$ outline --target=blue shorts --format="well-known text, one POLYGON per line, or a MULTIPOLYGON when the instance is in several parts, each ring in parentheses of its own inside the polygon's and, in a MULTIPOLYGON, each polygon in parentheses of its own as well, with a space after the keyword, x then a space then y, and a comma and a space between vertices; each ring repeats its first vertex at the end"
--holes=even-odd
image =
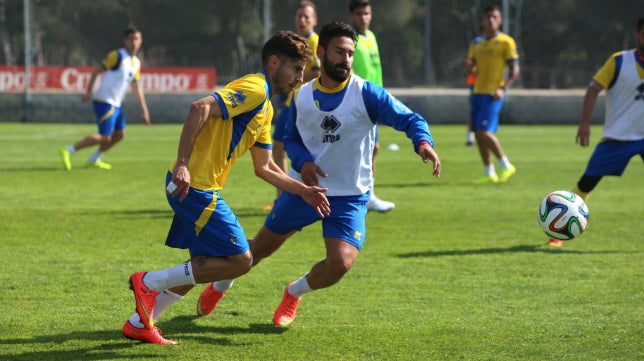
POLYGON ((505 97, 498 100, 495 100, 492 95, 484 94, 473 94, 471 104, 472 129, 475 131, 478 130, 482 130, 494 133, 498 130, 499 122, 499 114, 504 102, 505 97))
POLYGON ((621 176, 625 169, 631 158, 639 154, 644 161, 644 139, 636 141, 624 141, 608 140, 600 142, 596 147, 590 159, 586 169, 583 175, 594 177, 598 177, 610 175, 615 176, 621 176))
POLYGON ((110 104, 93 100, 93 106, 100 135, 107 135, 111 136, 115 130, 119 131, 125 129, 125 119, 120 107, 116 107, 110 104))
MULTIPOLYGON (((166 245, 174 248, 189 249, 191 256, 213 256, 220 257, 240 254, 249 250, 249 245, 245 234, 237 218, 217 191, 202 191, 190 187, 187 197, 184 201, 179 201, 179 197, 172 197, 167 194, 167 199, 175 214, 166 241, 166 245)), ((166 179, 166 185, 170 182, 172 174, 168 172, 166 179)))
MULTIPOLYGON (((368 193, 360 196, 328 197, 331 208, 331 214, 322 219, 323 237, 338 238, 361 250, 366 236, 366 221, 368 193)), ((283 191, 279 198, 275 200, 273 208, 267 217, 264 225, 272 232, 283 235, 302 228, 315 222, 321 220, 315 210, 300 197, 283 191)))

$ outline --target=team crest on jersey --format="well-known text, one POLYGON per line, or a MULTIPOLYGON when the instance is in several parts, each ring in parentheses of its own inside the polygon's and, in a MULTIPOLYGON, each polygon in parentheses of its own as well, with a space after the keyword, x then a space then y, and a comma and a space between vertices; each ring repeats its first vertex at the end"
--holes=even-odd
POLYGON ((233 108, 245 102, 246 98, 242 91, 238 91, 234 92, 228 92, 226 95, 230 103, 233 108))
POLYGON ((236 236, 232 235, 231 235, 229 239, 229 241, 232 243, 230 244, 236 245, 236 236))
POLYGON ((333 134, 340 128, 341 124, 333 115, 328 115, 330 116, 325 116, 321 124, 321 128, 324 129, 324 133, 322 143, 332 143, 336 141, 340 140, 340 134, 333 134))

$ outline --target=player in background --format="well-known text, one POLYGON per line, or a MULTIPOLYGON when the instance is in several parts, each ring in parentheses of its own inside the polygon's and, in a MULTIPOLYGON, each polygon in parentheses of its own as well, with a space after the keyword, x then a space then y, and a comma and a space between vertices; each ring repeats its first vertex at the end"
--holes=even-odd
POLYGON ((94 68, 88 83, 86 93, 82 96, 83 103, 92 100, 98 128, 98 133, 89 135, 76 143, 60 149, 59 150, 65 170, 72 170, 71 158, 78 150, 99 144, 99 148, 89 157, 89 165, 101 169, 109 170, 113 166, 100 160, 102 155, 125 137, 125 128, 126 124, 121 105, 129 85, 141 109, 143 122, 149 126, 150 122, 149 114, 143 91, 139 83, 141 67, 141 62, 136 55, 142 44, 142 34, 140 30, 134 27, 130 27, 125 31, 124 48, 111 51, 103 61, 94 68), (103 74, 98 90, 93 94, 94 84, 99 74, 103 74))
POLYGON ((476 79, 473 92, 472 107, 472 122, 476 140, 481 158, 484 165, 485 176, 474 183, 490 183, 505 182, 516 172, 516 168, 512 165, 504 152, 500 142, 495 135, 499 126, 499 114, 507 95, 507 90, 519 76, 519 70, 518 55, 515 42, 513 38, 499 30, 502 23, 501 9, 496 4, 485 8, 482 20, 483 32, 484 37, 470 49, 468 57, 472 59, 468 67, 469 72, 476 68, 476 79), (501 168, 498 176, 492 158, 493 154, 499 160, 501 168), (504 79, 506 66, 508 70, 508 78, 504 79))
MULTIPOLYGON (((302 295, 311 291, 329 287, 340 281, 353 265, 365 241, 366 229, 367 202, 373 180, 371 162, 376 133, 376 124, 383 123, 405 133, 423 162, 432 162, 433 176, 440 177, 441 163, 433 147, 433 141, 427 121, 384 90, 381 86, 363 79, 351 71, 357 35, 352 26, 337 21, 323 27, 320 33, 318 55, 323 63, 320 78, 302 85, 295 94, 285 129, 285 143, 292 167, 288 175, 307 184, 328 188, 327 195, 333 212, 324 220, 305 206, 300 196, 284 191, 277 200, 264 225, 250 243, 254 266, 275 252, 291 236, 304 227, 321 220, 326 258, 318 262, 305 274, 285 287, 281 304, 275 311, 273 321, 276 326, 286 326, 293 321, 302 295)), ((231 279, 215 282, 204 289, 197 306, 197 312, 200 316, 209 314, 233 283, 231 279)))
MULTIPOLYGON (((316 6, 312 1, 304 0, 299 3, 295 16, 295 23, 298 35, 305 38, 309 47, 312 52, 312 59, 305 65, 303 82, 307 82, 319 76, 320 70, 320 63, 316 54, 318 42, 318 34, 313 31, 318 22, 316 6)), ((273 123, 273 158, 275 162, 284 172, 288 172, 288 161, 282 140, 284 124, 292 98, 292 92, 285 96, 280 96, 278 100, 280 107, 273 123)), ((272 209, 273 203, 261 206, 261 209, 266 210, 272 209)), ((277 198, 281 194, 281 190, 277 188, 277 198)))
POLYGON ((125 337, 150 343, 163 344, 177 343, 163 338, 155 322, 167 308, 178 301, 198 283, 204 283, 241 276, 250 270, 252 259, 247 239, 238 219, 220 194, 232 166, 248 150, 251 154, 255 175, 276 187, 302 197, 302 213, 310 209, 321 219, 330 213, 329 203, 324 194, 325 188, 306 185, 288 176, 272 161, 271 148, 272 93, 287 94, 302 80, 304 66, 312 57, 306 41, 293 32, 282 31, 274 34, 265 44, 262 50, 262 70, 233 81, 223 88, 191 104, 179 141, 177 157, 170 165, 165 181, 167 199, 175 214, 166 241, 167 246, 189 250, 190 258, 187 262, 169 268, 151 272, 137 272, 131 275, 130 282, 135 298, 137 311, 124 325, 122 331, 125 337))
MULTIPOLYGON (((467 73, 466 83, 470 92, 469 101, 470 109, 470 113, 466 121, 467 131, 466 146, 470 146, 474 145, 475 139, 475 135, 474 131, 472 127, 472 116, 471 112, 473 108, 473 90, 476 80, 476 68, 473 64, 473 60, 468 56, 465 61, 465 65, 467 73)), ((472 49, 483 37, 483 35, 477 35, 472 41, 469 46, 468 50, 468 54, 471 53, 472 49)), ((479 34, 483 33, 482 32, 482 26, 479 30, 479 34)))
MULTIPOLYGON (((606 102, 603 133, 600 141, 596 146, 583 174, 572 191, 587 200, 591 191, 597 186, 603 176, 621 176, 632 157, 639 155, 644 161, 644 16, 638 20, 635 34, 636 48, 617 52, 611 55, 601 68, 596 73, 587 88, 584 99, 576 139, 576 143, 583 147, 589 146, 591 119, 591 115, 598 96, 602 90, 606 89, 606 102)), ((561 247, 564 242, 550 238, 549 245, 561 247)))
MULTIPOLYGON (((352 71, 364 79, 383 86, 382 74, 382 70, 377 40, 373 32, 369 29, 372 18, 372 8, 369 0, 351 0, 349 6, 349 18, 355 30, 358 34, 358 40, 356 44, 352 71)), ((377 156, 380 149, 380 144, 377 131, 372 163, 374 180, 368 203, 368 209, 380 212, 386 212, 392 210, 395 206, 394 202, 384 201, 377 197, 374 189, 375 183, 377 156)))

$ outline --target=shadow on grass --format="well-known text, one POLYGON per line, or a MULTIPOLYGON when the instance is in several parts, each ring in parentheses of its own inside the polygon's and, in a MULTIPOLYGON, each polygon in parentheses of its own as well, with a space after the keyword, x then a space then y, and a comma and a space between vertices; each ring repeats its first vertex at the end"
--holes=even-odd
POLYGON ((0 172, 59 172, 63 173, 67 171, 60 166, 38 166, 30 167, 24 166, 26 167, 0 167, 0 172))
MULTIPOLYGON (((96 360, 129 359, 155 359, 159 357, 159 353, 141 353, 125 355, 119 351, 139 346, 148 348, 148 345, 138 341, 128 340, 124 338, 120 330, 114 330, 75 332, 62 334, 35 336, 26 338, 6 339, 0 340, 0 347, 5 350, 0 356, 0 361, 65 360, 96 360), (37 351, 6 355, 6 349, 10 345, 37 345, 48 348, 56 347, 56 350, 44 351, 37 351), (81 341, 98 342, 103 344, 92 347, 78 348, 76 342, 66 348, 63 344, 72 341, 81 341)), ((164 337, 175 340, 180 344, 188 340, 210 345, 228 345, 247 346, 241 343, 232 341, 228 336, 243 334, 277 335, 286 332, 288 328, 280 328, 268 323, 264 324, 251 324, 247 327, 229 326, 210 326, 198 325, 193 322, 199 316, 178 316, 162 323, 165 330, 164 337), (221 337, 210 336, 206 334, 217 334, 221 337)), ((170 346, 149 346, 153 347, 172 347, 170 346)))
POLYGON ((470 255, 499 254, 502 253, 530 253, 565 254, 606 254, 629 253, 633 252, 611 251, 582 251, 563 248, 557 248, 542 244, 538 245, 521 245, 504 248, 488 248, 461 250, 434 251, 428 250, 428 251, 399 254, 398 257, 402 258, 425 257, 457 256, 470 255))

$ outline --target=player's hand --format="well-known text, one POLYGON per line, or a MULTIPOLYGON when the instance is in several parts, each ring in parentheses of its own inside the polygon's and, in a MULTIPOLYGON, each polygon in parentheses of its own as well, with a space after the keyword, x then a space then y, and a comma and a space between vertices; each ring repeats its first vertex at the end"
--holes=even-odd
POLYGON ((146 126, 150 126, 151 123, 149 115, 146 111, 145 113, 143 113, 141 118, 144 123, 146 126))
POLYGON ((326 177, 327 175, 321 168, 311 161, 307 161, 302 165, 300 174, 302 178, 302 182, 308 186, 317 186, 319 183, 318 176, 326 177))
POLYGON ((576 138, 576 143, 583 147, 587 147, 589 145, 590 131, 590 127, 589 125, 581 124, 578 129, 577 135, 576 138))
POLYGON ((505 96, 506 92, 504 88, 497 88, 492 95, 494 100, 498 100, 503 98, 505 96))
POLYGON ((179 201, 185 200, 189 190, 191 178, 190 173, 187 166, 180 164, 176 164, 173 171, 171 183, 169 183, 166 189, 166 193, 173 197, 179 196, 179 201))
POLYGON ((84 103, 88 102, 91 98, 92 97, 92 93, 88 92, 86 92, 82 97, 82 102, 84 103))
POLYGON ((424 163, 428 163, 430 160, 433 164, 433 176, 439 178, 441 170, 441 164, 439 158, 437 154, 431 146, 427 143, 424 143, 419 146, 418 151, 419 156, 420 156, 424 163))
POLYGON ((315 186, 307 187, 301 195, 304 200, 315 209, 320 218, 323 218, 329 215, 331 211, 329 202, 327 198, 324 194, 324 192, 328 191, 328 188, 322 188, 315 186))

